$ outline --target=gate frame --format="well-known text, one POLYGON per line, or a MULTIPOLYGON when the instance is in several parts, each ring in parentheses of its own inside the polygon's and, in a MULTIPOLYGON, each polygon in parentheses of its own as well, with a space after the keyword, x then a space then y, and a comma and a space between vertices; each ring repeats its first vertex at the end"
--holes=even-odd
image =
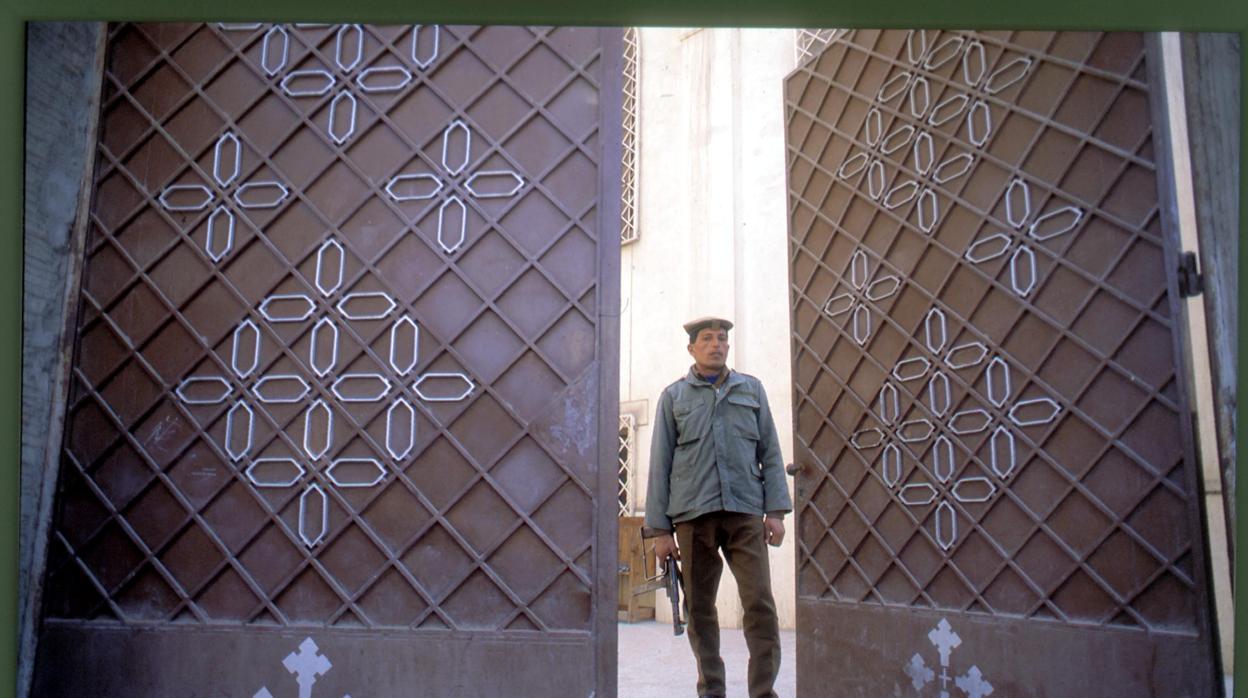
POLYGON ((599 87, 599 123, 598 142, 602 153, 599 163, 598 241, 597 297, 598 329, 597 495, 598 507, 595 513, 594 608, 591 627, 595 666, 594 675, 595 693, 605 698, 616 698, 618 687, 618 484, 619 374, 621 295, 621 196, 600 196, 622 185, 623 79, 624 28, 599 27, 602 37, 602 82, 599 87), (603 114, 619 113, 620 119, 602 118, 603 114))
POLYGON ((1192 462, 1195 506, 1198 512, 1199 530, 1195 532, 1205 546, 1199 558, 1208 587, 1208 614, 1215 666, 1224 677, 1233 671, 1233 621, 1226 528, 1226 517, 1220 485, 1218 445, 1209 424, 1214 406, 1209 368, 1210 355, 1205 320, 1203 292, 1185 298, 1178 289, 1182 253, 1193 252, 1199 257, 1190 147, 1188 136, 1183 67, 1178 47, 1179 35, 1174 32, 1147 32, 1143 35, 1156 163, 1159 211, 1162 223, 1163 255, 1167 269, 1166 281, 1174 323, 1172 332, 1176 362, 1176 386, 1182 403, 1187 407, 1189 419, 1180 419, 1184 457, 1192 462), (1198 398, 1206 399, 1208 403, 1197 403, 1198 398))

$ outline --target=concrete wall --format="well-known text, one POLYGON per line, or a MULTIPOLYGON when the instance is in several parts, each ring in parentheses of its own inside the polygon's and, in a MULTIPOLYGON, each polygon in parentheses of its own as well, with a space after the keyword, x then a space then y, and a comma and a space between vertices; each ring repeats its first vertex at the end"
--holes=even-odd
POLYGON ((19 645, 18 696, 25 695, 29 689, 49 521, 58 465, 68 375, 64 359, 72 349, 72 336, 66 332, 74 309, 89 196, 102 72, 104 25, 95 23, 30 23, 27 38, 23 285, 23 358, 20 527, 19 544, 19 645))
POLYGON ((1165 53, 1166 75, 1174 73, 1181 86, 1184 111, 1174 116, 1186 124, 1172 124, 1175 134, 1172 157, 1186 161, 1187 168, 1176 167, 1178 209, 1183 210, 1185 193, 1190 193, 1191 216, 1178 215, 1180 245, 1184 250, 1197 250, 1203 287, 1200 297, 1186 299, 1184 314, 1198 459, 1201 464, 1209 574, 1212 579, 1216 627, 1220 643, 1222 668, 1229 680, 1234 668, 1234 623, 1232 569, 1235 551, 1236 426, 1237 292, 1239 157, 1240 147, 1239 36, 1225 33, 1172 34, 1174 53, 1165 53), (1190 181, 1182 181, 1181 171, 1190 176, 1190 181))
MULTIPOLYGON (((729 366, 762 379, 774 414, 786 463, 792 458, 792 437, 782 79, 794 66, 793 30, 721 29, 641 29, 639 241, 622 249, 621 402, 646 401, 647 417, 637 431, 638 479, 637 501, 644 505, 652 416, 662 389, 687 371, 691 363, 681 325, 692 317, 713 314, 733 319, 729 366)), ((794 561, 795 519, 786 517, 786 542, 771 554, 773 584, 782 627, 795 626, 794 561)), ((722 625, 740 627, 741 611, 734 579, 725 572, 718 603, 722 625)), ((658 603, 660 620, 670 621, 670 612, 658 603)))
POLYGON ((1232 558, 1234 553, 1236 462, 1235 434, 1236 428, 1237 305, 1239 201, 1240 107, 1240 37, 1232 33, 1193 33, 1182 35, 1182 53, 1185 100, 1200 252, 1200 266, 1204 279, 1203 301, 1209 322, 1208 327, 1217 440, 1229 524, 1228 529, 1232 558))

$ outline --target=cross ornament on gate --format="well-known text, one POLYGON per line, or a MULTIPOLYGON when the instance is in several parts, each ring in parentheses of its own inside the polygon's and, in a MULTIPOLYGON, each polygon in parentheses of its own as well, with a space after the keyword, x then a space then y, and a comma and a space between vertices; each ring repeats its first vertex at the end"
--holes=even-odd
MULTIPOLYGON (((299 687, 298 698, 312 698, 312 689, 319 677, 325 674, 332 668, 332 664, 327 657, 319 654, 319 648, 309 636, 303 640, 297 651, 292 651, 282 662, 283 666, 294 676, 299 687)), ((265 686, 254 694, 253 698, 273 698, 273 694, 265 686)), ((348 694, 342 698, 351 698, 348 694)))
POLYGON ((324 674, 332 667, 332 663, 323 655, 319 655, 317 646, 310 638, 306 638, 301 644, 297 653, 293 652, 283 660, 283 666, 291 673, 295 675, 300 691, 300 698, 310 698, 312 689, 318 677, 324 674))
POLYGON ((935 628, 928 633, 928 639, 938 650, 942 667, 948 667, 953 649, 961 645, 961 638, 953 631, 947 620, 942 619, 935 628))
POLYGON ((939 698, 950 698, 950 681, 968 698, 984 698, 993 692, 993 686, 983 678, 982 671, 974 664, 960 677, 951 677, 949 673, 953 650, 960 646, 963 641, 944 618, 928 633, 927 638, 937 650, 939 655, 940 673, 927 666, 922 656, 917 652, 904 667, 904 673, 909 677, 914 688, 921 693, 928 683, 939 682, 939 698))

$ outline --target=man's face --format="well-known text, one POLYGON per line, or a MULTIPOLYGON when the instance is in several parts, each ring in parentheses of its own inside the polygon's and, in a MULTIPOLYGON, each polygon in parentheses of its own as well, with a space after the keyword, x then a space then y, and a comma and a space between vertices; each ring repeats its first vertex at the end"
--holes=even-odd
POLYGON ((688 346, 688 350, 699 369, 704 369, 703 373, 719 372, 724 367, 729 349, 727 330, 706 328, 699 331, 694 342, 688 346))

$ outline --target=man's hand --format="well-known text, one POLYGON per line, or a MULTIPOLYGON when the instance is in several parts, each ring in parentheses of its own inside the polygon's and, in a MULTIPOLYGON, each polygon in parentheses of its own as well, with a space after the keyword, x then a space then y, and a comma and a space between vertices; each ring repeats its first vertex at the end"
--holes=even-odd
POLYGON ((674 537, 670 534, 656 536, 654 548, 656 561, 660 566, 668 557, 672 557, 678 561, 680 560, 679 552, 674 537))
POLYGON ((764 533, 765 541, 770 545, 774 547, 779 547, 784 539, 785 531, 783 516, 779 516, 767 515, 764 519, 764 533))

